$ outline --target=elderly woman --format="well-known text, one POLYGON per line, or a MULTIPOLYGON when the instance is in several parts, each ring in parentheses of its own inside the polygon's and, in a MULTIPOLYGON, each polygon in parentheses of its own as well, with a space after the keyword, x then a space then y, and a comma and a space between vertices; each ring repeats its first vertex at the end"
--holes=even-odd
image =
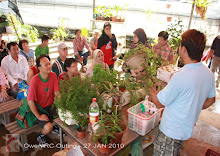
POLYGON ((64 71, 66 71, 60 74, 58 79, 60 80, 58 81, 63 80, 68 80, 72 78, 73 77, 79 76, 80 75, 78 69, 78 63, 79 63, 76 59, 72 58, 67 58, 64 63, 64 71))
POLYGON ((99 34, 99 30, 94 30, 94 36, 90 41, 89 47, 90 45, 90 47, 93 51, 97 49, 98 43, 99 34))
POLYGON ((0 94, 0 103, 5 102, 9 100, 9 97, 7 93, 7 90, 9 86, 8 85, 8 81, 7 81, 4 73, 1 68, 0 66, 0 86, 1 84, 0 89, 1 89, 0 94))
POLYGON ((101 51, 103 50, 97 49, 93 52, 94 58, 93 63, 89 66, 86 73, 87 73, 89 77, 92 77, 93 73, 93 70, 96 64, 98 64, 103 65, 101 66, 105 69, 108 69, 109 68, 107 63, 104 62, 104 53, 101 51))
POLYGON ((171 63, 173 63, 174 58, 174 54, 173 50, 168 42, 168 40, 169 34, 165 31, 161 31, 158 35, 158 44, 155 44, 153 47, 153 48, 157 54, 161 56, 164 61, 166 61, 166 60, 170 62, 171 63))

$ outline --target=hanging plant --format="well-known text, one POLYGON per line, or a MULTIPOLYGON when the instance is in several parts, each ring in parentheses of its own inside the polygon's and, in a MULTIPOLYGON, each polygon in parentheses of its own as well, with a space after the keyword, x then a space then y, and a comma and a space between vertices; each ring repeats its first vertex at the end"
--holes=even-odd
POLYGON ((202 19, 206 19, 206 15, 205 17, 207 11, 207 7, 213 3, 214 2, 216 1, 213 0, 196 0, 193 2, 196 6, 195 10, 196 12, 196 13, 200 15, 202 19))

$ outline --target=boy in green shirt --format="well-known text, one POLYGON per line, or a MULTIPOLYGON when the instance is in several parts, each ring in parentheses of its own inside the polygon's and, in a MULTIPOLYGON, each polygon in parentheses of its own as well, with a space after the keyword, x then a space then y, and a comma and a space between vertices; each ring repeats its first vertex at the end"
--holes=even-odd
POLYGON ((48 48, 49 37, 47 35, 43 35, 42 40, 42 44, 40 44, 40 45, 36 47, 35 51, 35 55, 37 59, 41 54, 43 54, 49 55, 49 46, 48 48))

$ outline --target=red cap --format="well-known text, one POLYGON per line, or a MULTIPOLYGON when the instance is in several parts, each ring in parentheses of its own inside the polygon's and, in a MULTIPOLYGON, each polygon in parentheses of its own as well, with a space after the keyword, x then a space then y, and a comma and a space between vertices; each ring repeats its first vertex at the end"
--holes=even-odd
POLYGON ((96 98, 93 98, 92 101, 95 102, 97 101, 96 98))

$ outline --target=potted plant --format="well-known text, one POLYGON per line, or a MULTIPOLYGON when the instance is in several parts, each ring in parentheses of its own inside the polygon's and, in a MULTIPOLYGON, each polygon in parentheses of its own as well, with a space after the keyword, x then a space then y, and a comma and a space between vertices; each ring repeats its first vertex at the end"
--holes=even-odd
POLYGON ((124 78, 123 80, 119 80, 118 85, 119 90, 122 92, 124 92, 126 88, 126 81, 125 83, 126 80, 124 78))
POLYGON ((91 78, 92 83, 94 83, 95 87, 99 93, 100 94, 101 94, 106 91, 106 89, 105 85, 107 85, 108 88, 109 86, 104 82, 108 82, 112 84, 112 85, 116 85, 118 80, 117 79, 118 71, 114 70, 107 69, 103 69, 102 65, 96 64, 93 70, 93 76, 91 78))
POLYGON ((167 3, 166 6, 168 9, 172 6, 171 5, 170 3, 167 3))
POLYGON ((105 110, 109 113, 110 113, 115 110, 115 106, 118 105, 119 105, 121 96, 121 92, 119 90, 116 85, 114 85, 110 82, 104 82, 104 84, 106 91, 102 93, 102 95, 104 102, 103 106, 104 110, 105 110))
POLYGON ((2 13, 0 13, 0 32, 6 32, 6 26, 8 26, 7 17, 2 13))
POLYGON ((88 117, 87 117, 83 115, 78 115, 76 116, 75 117, 75 118, 79 126, 77 129, 77 134, 78 138, 84 138, 86 135, 86 125, 88 125, 89 121, 88 117))
POLYGON ((61 23, 61 27, 59 27, 56 29, 52 29, 49 31, 53 33, 53 35, 52 39, 54 39, 57 44, 60 40, 63 41, 64 41, 64 39, 67 35, 64 25, 64 21, 62 18, 61 23))
POLYGON ((62 116, 59 118, 63 118, 64 120, 63 122, 65 123, 65 119, 66 120, 70 118, 68 117, 70 116, 66 117, 67 112, 71 113, 72 120, 74 120, 73 123, 79 122, 78 123, 81 127, 81 129, 83 129, 85 124, 87 121, 89 111, 89 107, 92 101, 92 98, 97 98, 97 101, 100 106, 100 101, 101 101, 98 94, 96 90, 92 88, 91 84, 92 84, 91 80, 89 78, 83 79, 79 77, 74 77, 68 80, 61 80, 60 83, 60 92, 61 96, 60 97, 56 97, 54 103, 58 111, 59 113, 59 111, 63 112, 62 116))
POLYGON ((123 94, 122 97, 124 97, 123 95, 128 94, 125 98, 127 98, 123 101, 129 101, 131 105, 132 106, 138 103, 140 99, 144 99, 144 96, 148 94, 150 89, 157 80, 155 76, 156 74, 157 76, 157 70, 162 64, 162 59, 160 56, 158 57, 154 50, 149 48, 142 44, 138 44, 135 49, 130 49, 129 51, 125 52, 123 59, 122 59, 120 64, 122 65, 123 64, 124 69, 122 70, 126 71, 130 68, 131 73, 127 73, 127 76, 126 76, 128 80, 126 85, 126 89, 127 91, 123 93, 123 94), (131 61, 131 58, 133 58, 133 61, 131 61), (138 62, 140 63, 135 63, 138 62))
POLYGON ((94 13, 96 14, 96 19, 99 20, 100 20, 101 14, 101 7, 99 6, 98 5, 96 9, 95 7, 94 13))
POLYGON ((101 6, 100 11, 101 9, 100 14, 101 12, 100 16, 100 20, 105 20, 106 15, 105 11, 106 13, 106 7, 105 6, 101 6))
POLYGON ((112 112, 112 115, 108 118, 106 118, 110 120, 109 121, 108 123, 111 129, 110 128, 111 133, 116 137, 114 138, 112 138, 112 143, 121 143, 122 138, 124 133, 126 132, 127 128, 126 124, 123 122, 122 117, 120 113, 121 112, 116 111, 118 110, 118 107, 116 107, 116 110, 112 112))
POLYGON ((21 22, 17 20, 16 16, 14 15, 9 14, 7 15, 9 26, 6 27, 6 32, 11 33, 15 33, 17 38, 17 40, 23 39, 27 39, 30 42, 36 42, 38 39, 39 35, 38 30, 34 27, 30 25, 26 24, 21 24, 21 22))
POLYGON ((172 20, 172 16, 167 16, 167 22, 171 22, 172 20))
POLYGON ((100 115, 101 113, 100 118, 100 119, 96 125, 98 125, 99 126, 97 130, 98 135, 98 139, 99 145, 98 144, 99 150, 100 152, 104 154, 106 154, 110 152, 111 150, 110 144, 113 137, 115 140, 116 138, 111 132, 111 127, 109 125, 105 124, 107 120, 107 117, 104 115, 103 114, 101 110, 100 115))
POLYGON ((196 9, 195 7, 196 13, 200 15, 202 19, 205 19, 207 17, 205 16, 207 11, 207 7, 213 3, 214 2, 216 1, 212 0, 194 0, 196 1, 192 2, 196 4, 196 9))

